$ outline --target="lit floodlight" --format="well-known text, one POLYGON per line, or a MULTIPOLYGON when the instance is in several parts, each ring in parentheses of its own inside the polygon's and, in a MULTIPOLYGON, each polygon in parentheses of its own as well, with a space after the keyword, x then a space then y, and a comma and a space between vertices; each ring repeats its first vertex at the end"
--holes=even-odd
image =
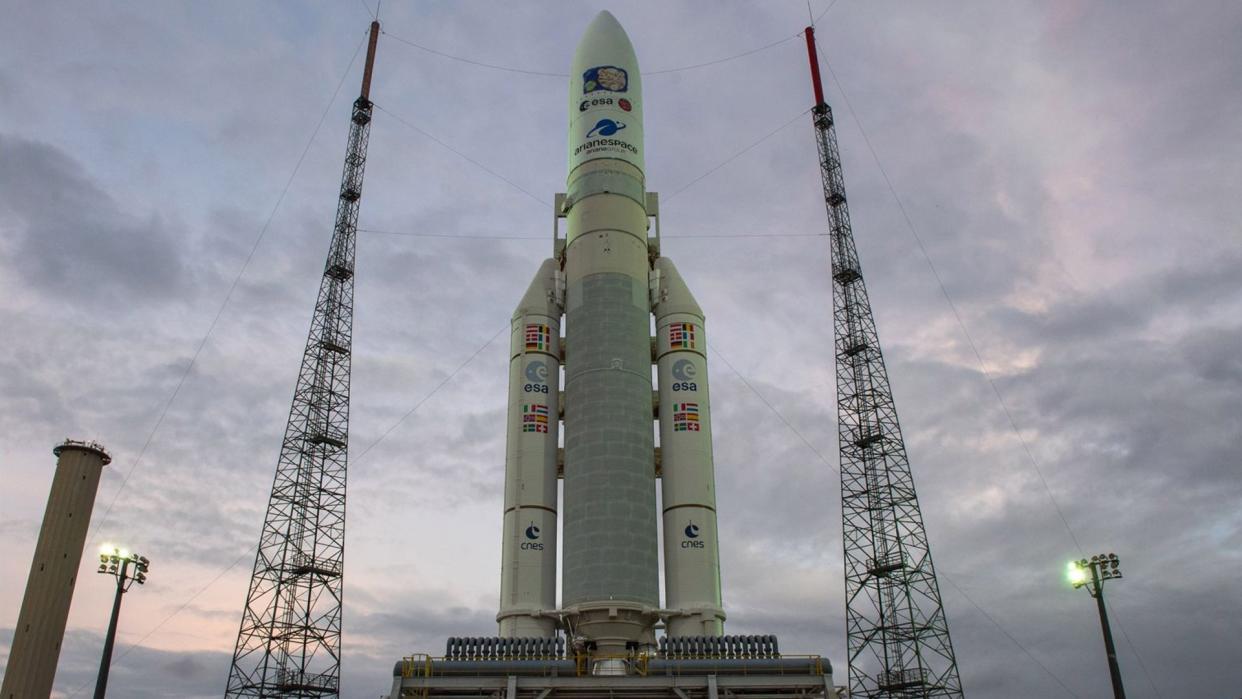
POLYGON ((1078 587, 1086 583, 1089 577, 1087 570, 1081 566, 1079 562, 1070 561, 1067 565, 1067 577, 1069 581, 1074 587, 1078 587))
POLYGON ((1114 553, 1093 555, 1090 560, 1085 558, 1076 562, 1070 562, 1067 567, 1067 577, 1075 589, 1085 587, 1090 595, 1096 602, 1101 624, 1109 666, 1110 675, 1115 697, 1124 698, 1124 689, 1108 619, 1104 598, 1104 581, 1117 579, 1123 577, 1119 568, 1119 557, 1114 553))

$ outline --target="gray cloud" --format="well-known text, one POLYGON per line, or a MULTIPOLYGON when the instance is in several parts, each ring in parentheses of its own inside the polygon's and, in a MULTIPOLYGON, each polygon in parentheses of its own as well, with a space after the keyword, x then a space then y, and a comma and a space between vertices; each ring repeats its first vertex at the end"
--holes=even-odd
POLYGON ((181 292, 182 261, 167 223, 157 216, 144 217, 126 211, 83 172, 81 165, 53 146, 4 135, 0 141, 0 191, 0 213, 12 235, 6 266, 32 287, 76 304, 104 301, 113 307, 122 296, 127 302, 159 302, 181 292))
MULTIPOLYGON (((838 2, 819 27, 821 49, 845 90, 1037 464, 1034 470, 894 202, 835 83, 830 82, 854 224, 967 692, 1016 698, 1064 692, 1017 643, 1081 697, 1106 695, 1107 677, 1091 601, 1059 580, 1066 559, 1112 549, 1123 557, 1127 577, 1110 589, 1124 671, 1131 696, 1223 696, 1242 684, 1230 646, 1242 606, 1231 583, 1242 571, 1239 490, 1239 187, 1242 183, 1237 7, 990 3, 951 8, 838 2), (1079 552, 1050 501, 1050 490, 1085 549, 1079 552)), ((154 559, 152 583, 126 601, 126 642, 151 634, 113 673, 118 696, 219 696, 252 558, 206 584, 255 544, 330 229, 355 67, 215 329, 137 467, 133 464, 276 200, 368 21, 360 6, 58 7, 25 3, 0 30, 0 316, 7 352, 0 359, 4 559, 29 559, 50 474, 50 445, 67 435, 101 437, 117 455, 101 486, 93 537, 125 541, 154 559)), ((676 238, 693 235, 816 233, 826 230, 809 122, 799 121, 676 196, 670 194, 809 106, 802 43, 789 41, 747 58, 645 80, 650 189, 661 191, 664 244, 708 314, 724 592, 732 631, 777 632, 789 652, 825 652, 845 677, 844 616, 827 248, 822 239, 676 238), (776 417, 729 365, 785 417, 776 417)), ((361 696, 387 690, 392 662, 407 652, 438 650, 448 635, 491 633, 496 603, 507 340, 503 332, 363 458, 357 458, 504 325, 551 241, 464 241, 363 233, 359 234, 345 656, 345 687, 361 696)), ((434 56, 392 40, 396 36, 497 65, 561 72, 595 7, 576 3, 513 7, 474 2, 387 7, 374 96, 383 109, 374 120, 361 227, 449 235, 551 235, 551 194, 563 188, 565 80, 487 70, 434 56), (391 117, 409 121, 548 202, 546 207, 391 117)), ((618 3, 611 8, 631 32, 646 71, 702 62, 795 34, 805 22, 805 3, 618 3)), ((109 599, 84 567, 58 690, 90 682, 109 599)), ((13 625, 21 590, 10 584, 0 594, 0 626, 13 625)))

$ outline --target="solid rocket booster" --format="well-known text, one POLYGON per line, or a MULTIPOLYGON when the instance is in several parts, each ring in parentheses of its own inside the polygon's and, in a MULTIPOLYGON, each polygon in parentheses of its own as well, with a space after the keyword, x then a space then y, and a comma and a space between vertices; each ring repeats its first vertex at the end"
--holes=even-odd
POLYGON ((589 25, 575 53, 570 76, 567 192, 559 214, 566 218, 564 251, 545 262, 513 317, 500 622, 502 636, 550 636, 560 627, 587 647, 608 654, 654 645, 654 624, 663 619, 670 635, 720 635, 723 631, 703 314, 675 268, 648 239, 648 196, 645 190, 641 79, 634 49, 614 16, 602 11, 589 25), (564 470, 561 608, 555 605, 558 407, 564 415, 564 470), (660 607, 654 408, 660 422, 666 606, 660 607), (563 406, 558 397, 559 361, 564 360, 563 406), (657 365, 658 393, 653 396, 652 365, 657 365), (558 328, 564 312, 565 339, 562 347, 558 328), (657 338, 650 336, 654 312, 657 338))
POLYGON ((670 260, 660 257, 653 262, 653 309, 656 319, 656 358, 659 386, 659 428, 662 456, 662 493, 667 634, 671 636, 722 636, 725 614, 722 610, 706 354, 704 314, 670 260))
POLYGON ((563 311, 559 295, 560 268, 554 259, 545 261, 513 314, 511 325, 509 390, 501 580, 500 635, 507 637, 550 637, 555 635, 557 527, 557 463, 560 355, 560 319, 563 311))

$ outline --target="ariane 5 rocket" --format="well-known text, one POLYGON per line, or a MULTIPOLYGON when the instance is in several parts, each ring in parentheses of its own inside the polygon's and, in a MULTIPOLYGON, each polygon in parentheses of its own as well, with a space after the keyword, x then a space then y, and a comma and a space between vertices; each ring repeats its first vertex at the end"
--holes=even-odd
POLYGON ((589 25, 573 57, 569 88, 568 177, 556 216, 565 219, 565 238, 555 242, 556 257, 545 260, 512 317, 500 610, 497 619, 504 637, 550 637, 562 629, 573 643, 604 655, 653 646, 655 625, 663 621, 669 636, 720 636, 723 623, 703 313, 670 260, 659 255, 658 238, 647 235, 657 199, 645 191, 642 88, 637 59, 626 32, 609 12, 600 12, 589 25), (557 520, 563 511, 562 596, 557 605, 557 520), (664 603, 659 592, 660 553, 656 484, 660 480, 663 540, 664 603), (558 502, 558 474, 563 473, 563 503, 558 502))

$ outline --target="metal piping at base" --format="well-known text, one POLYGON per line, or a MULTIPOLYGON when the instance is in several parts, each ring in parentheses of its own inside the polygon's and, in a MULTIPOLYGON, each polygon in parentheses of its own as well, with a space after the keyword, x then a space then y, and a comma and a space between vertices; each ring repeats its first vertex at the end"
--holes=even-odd
MULTIPOLYGON (((831 661, 821 656, 801 656, 790 658, 761 658, 739 659, 719 658, 673 659, 652 658, 618 659, 632 670, 625 674, 637 674, 632 671, 636 662, 643 675, 688 676, 717 675, 832 675, 831 661)), ((393 676, 428 677, 459 676, 559 676, 572 677, 580 674, 578 662, 571 659, 517 660, 462 660, 428 659, 424 661, 399 661, 394 665, 393 676)))
MULTIPOLYGON (((430 659, 413 667, 412 676, 507 676, 511 675, 524 676, 576 676, 576 666, 575 660, 456 660, 430 659)), ((393 676, 404 676, 407 660, 397 661, 394 667, 393 676)))

